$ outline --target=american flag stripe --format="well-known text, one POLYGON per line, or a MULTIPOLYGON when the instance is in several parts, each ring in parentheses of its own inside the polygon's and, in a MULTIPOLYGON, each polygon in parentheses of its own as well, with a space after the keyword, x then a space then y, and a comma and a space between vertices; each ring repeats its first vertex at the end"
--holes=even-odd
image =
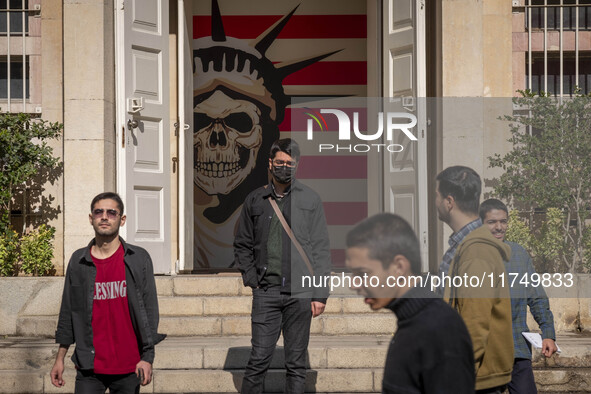
POLYGON ((289 96, 354 96, 363 97, 367 96, 367 87, 364 85, 344 85, 284 85, 285 94, 289 96))
POLYGON ((283 81, 285 85, 340 85, 344 84, 353 85, 367 85, 367 63, 364 61, 348 61, 344 62, 326 61, 313 64, 286 77, 283 81))
MULTIPOLYGON (((366 0, 349 0, 345 1, 341 0, 302 1, 300 0, 291 1, 263 0, 218 0, 222 15, 246 15, 255 13, 258 15, 284 15, 298 5, 297 14, 310 14, 323 15, 328 14, 332 15, 341 14, 365 14, 367 9, 366 0)), ((193 0, 193 14, 198 15, 211 15, 211 0, 193 0)))
POLYGON ((302 179, 367 179, 367 157, 359 156, 334 156, 330 157, 314 156, 302 156, 298 168, 298 176, 302 179))
POLYGON ((329 180, 323 179, 306 179, 303 182, 314 190, 324 190, 322 197, 324 201, 335 202, 355 202, 364 201, 367 197, 367 180, 363 179, 333 179, 329 180), (325 188, 326 182, 330 182, 331 188, 325 188))
POLYGON ((366 59, 367 55, 367 47, 365 38, 357 39, 331 39, 315 38, 312 43, 307 39, 282 39, 277 41, 278 43, 271 46, 266 53, 269 58, 274 60, 279 59, 283 61, 295 58, 299 58, 333 52, 340 49, 344 49, 336 53, 322 61, 361 61, 366 59))
MULTIPOLYGON (((336 39, 359 38, 365 38, 367 34, 367 17, 363 15, 293 15, 279 34, 278 39, 314 39, 319 37, 336 39)), ((268 27, 280 20, 284 15, 222 15, 222 19, 226 36, 234 37, 240 39, 256 39, 263 31, 260 27, 268 27)), ((211 35, 211 16, 193 15, 193 39, 211 35)))
POLYGON ((358 148, 353 146, 349 149, 350 145, 354 145, 356 142, 350 142, 348 143, 343 141, 339 142, 337 138, 338 133, 334 132, 325 132, 321 133, 316 133, 312 140, 308 140, 302 135, 290 133, 281 133, 280 138, 293 138, 299 145, 302 155, 306 157, 316 156, 319 157, 324 157, 328 160, 332 160, 333 157, 338 156, 345 157, 354 156, 367 158, 367 153, 362 152, 366 148, 358 148), (320 150, 320 144, 322 144, 322 150, 320 150), (359 152, 355 152, 356 148, 359 152))
POLYGON ((345 267, 346 253, 344 248, 342 249, 330 249, 331 259, 333 267, 340 268, 345 267))
MULTIPOLYGON (((303 132, 307 132, 307 121, 312 118, 306 113, 320 114, 326 122, 326 126, 321 132, 318 126, 314 122, 314 129, 315 133, 332 132, 338 131, 339 127, 338 121, 335 115, 331 114, 321 114, 320 111, 322 108, 317 107, 313 102, 304 108, 287 108, 285 112, 285 118, 279 127, 280 131, 303 132)), ((345 112, 352 122, 354 118, 354 113, 358 113, 359 125, 360 129, 366 130, 367 120, 367 108, 345 108, 339 107, 338 109, 345 112)))
POLYGON ((332 225, 353 225, 366 218, 368 210, 367 206, 367 202, 324 202, 323 204, 327 221, 332 225))

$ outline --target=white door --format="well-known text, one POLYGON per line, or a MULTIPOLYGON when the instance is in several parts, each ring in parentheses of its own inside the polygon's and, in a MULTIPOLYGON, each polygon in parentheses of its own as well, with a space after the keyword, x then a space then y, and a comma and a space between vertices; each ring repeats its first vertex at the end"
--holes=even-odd
POLYGON ((124 196, 127 214, 126 233, 127 241, 147 249, 153 260, 155 273, 171 273, 171 204, 170 189, 171 165, 170 150, 169 79, 169 2, 165 0, 120 0, 118 7, 118 42, 124 45, 118 48, 118 119, 121 135, 121 157, 119 161, 119 190, 124 196))
POLYGON ((400 215, 410 223, 419 237, 424 271, 428 271, 427 209, 428 211, 426 143, 426 122, 425 55, 424 0, 383 0, 383 82, 384 112, 394 112, 407 111, 417 116, 417 124, 411 131, 418 141, 412 141, 402 133, 395 136, 393 143, 404 146, 404 151, 395 153, 385 152, 383 165, 385 210, 400 215))

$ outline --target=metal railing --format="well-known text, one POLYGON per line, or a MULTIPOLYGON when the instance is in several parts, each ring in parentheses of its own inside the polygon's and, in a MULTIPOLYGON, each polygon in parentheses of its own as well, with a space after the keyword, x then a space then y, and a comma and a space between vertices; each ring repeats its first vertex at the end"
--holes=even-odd
MULTIPOLYGON (((574 29, 572 29, 572 17, 569 21, 569 31, 574 30, 574 80, 576 85, 579 85, 580 63, 580 52, 579 48, 580 40, 580 28, 579 24, 581 10, 587 13, 591 6, 588 1, 582 0, 575 0, 567 3, 565 0, 555 1, 550 4, 548 0, 539 1, 529 0, 525 0, 525 25, 527 30, 528 40, 527 69, 527 88, 533 91, 533 74, 534 52, 532 42, 532 36, 535 34, 532 22, 532 16, 535 10, 536 17, 543 14, 543 28, 540 29, 543 33, 543 92, 549 92, 548 79, 548 57, 549 30, 554 31, 558 30, 559 44, 559 88, 554 93, 561 98, 565 96, 564 87, 564 66, 565 62, 564 37, 565 36, 564 17, 565 10, 569 10, 569 15, 574 15, 574 29), (548 22, 548 11, 551 9, 555 16, 557 10, 560 18, 557 30, 554 17, 552 29, 549 29, 548 22)), ((591 26, 591 22, 586 23, 583 30, 588 30, 591 26)), ((573 93, 570 88, 566 95, 570 95, 573 93)), ((567 54, 572 56, 572 51, 567 54)))

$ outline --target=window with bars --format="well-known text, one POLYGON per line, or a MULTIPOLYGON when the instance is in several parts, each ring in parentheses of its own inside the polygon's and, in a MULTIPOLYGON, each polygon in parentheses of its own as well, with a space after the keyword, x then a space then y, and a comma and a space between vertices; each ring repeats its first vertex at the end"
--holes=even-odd
POLYGON ((7 35, 10 31, 10 34, 27 35, 29 30, 28 15, 26 11, 28 8, 28 0, 0 0, 0 26, 0 35, 7 35))
POLYGON ((8 99, 8 97, 15 99, 28 99, 30 86, 29 81, 30 72, 29 57, 25 55, 24 64, 21 57, 11 57, 10 65, 6 56, 0 56, 0 99, 8 99))
MULTIPOLYGON (((577 77, 575 67, 575 54, 572 52, 565 52, 563 57, 562 88, 563 95, 570 96, 574 94, 577 87, 585 94, 591 93, 591 51, 579 52, 579 71, 577 77)), ((558 97, 560 93, 560 57, 555 54, 548 55, 547 60, 547 74, 544 73, 544 52, 540 53, 534 53, 532 57, 532 84, 531 89, 533 92, 540 93, 544 91, 558 97), (545 82, 545 77, 547 80, 547 89, 544 88, 545 82)))
MULTIPOLYGON (((546 25, 549 30, 556 30, 560 29, 561 12, 562 8, 562 29, 570 31, 577 29, 577 18, 578 20, 578 30, 591 30, 591 0, 530 0, 532 6, 540 6, 532 8, 531 24, 532 30, 540 30, 545 28, 546 25), (544 21, 547 15, 547 22, 544 21)), ((526 19, 526 27, 528 23, 526 19)))
POLYGON ((525 30, 517 30, 517 46, 522 38, 527 39, 527 48, 524 52, 525 58, 525 87, 537 93, 545 92, 558 97, 566 97, 573 96, 578 89, 582 93, 587 94, 591 92, 591 0, 524 0, 525 4, 521 7, 514 7, 514 13, 523 13, 525 30), (520 37, 519 33, 526 34, 520 37))
POLYGON ((41 2, 37 0, 0 0, 0 112, 16 112, 41 113, 41 106, 40 97, 41 93, 40 76, 41 54, 40 50, 41 46, 41 2))

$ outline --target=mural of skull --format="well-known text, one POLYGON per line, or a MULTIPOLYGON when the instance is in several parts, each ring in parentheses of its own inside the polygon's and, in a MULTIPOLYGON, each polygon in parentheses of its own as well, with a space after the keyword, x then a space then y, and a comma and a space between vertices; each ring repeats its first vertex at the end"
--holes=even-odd
POLYGON ((234 259, 232 246, 234 233, 240 210, 245 198, 251 191, 268 183, 268 167, 269 151, 273 141, 279 138, 279 126, 284 119, 286 107, 291 103, 291 97, 285 93, 283 86, 284 78, 339 51, 337 51, 276 63, 267 57, 267 51, 296 11, 297 6, 265 30, 261 26, 261 33, 255 40, 246 40, 226 35, 219 6, 218 0, 211 0, 211 35, 194 40, 192 53, 194 72, 193 86, 194 136, 193 140, 194 166, 194 182, 195 236, 194 245, 195 267, 229 267, 234 259))
POLYGON ((196 106, 194 110, 194 120, 195 130, 193 143, 194 147, 194 183, 209 195, 220 194, 228 194, 247 178, 255 166, 258 153, 262 143, 262 128, 260 124, 260 111, 256 105, 250 101, 233 99, 218 89, 208 98, 196 106))

